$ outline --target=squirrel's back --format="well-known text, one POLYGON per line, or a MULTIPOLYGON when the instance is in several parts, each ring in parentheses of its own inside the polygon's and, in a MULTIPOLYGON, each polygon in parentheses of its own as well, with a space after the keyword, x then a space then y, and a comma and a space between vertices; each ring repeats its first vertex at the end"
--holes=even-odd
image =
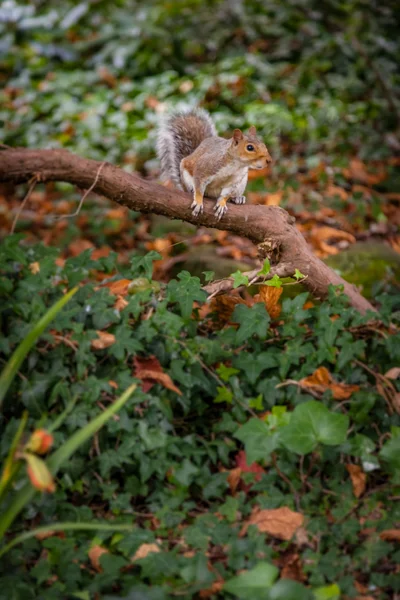
POLYGON ((161 163, 162 176, 165 178, 170 178, 178 188, 182 189, 180 177, 180 163, 182 159, 190 155, 201 143, 205 139, 217 135, 214 125, 208 113, 201 109, 195 109, 184 112, 176 112, 169 115, 161 125, 158 132, 157 147, 157 153, 161 163))

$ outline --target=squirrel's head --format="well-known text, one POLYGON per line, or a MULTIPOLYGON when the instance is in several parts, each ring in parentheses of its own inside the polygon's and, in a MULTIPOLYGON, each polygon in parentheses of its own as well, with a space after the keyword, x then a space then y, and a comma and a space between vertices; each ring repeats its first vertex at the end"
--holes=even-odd
POLYGON ((243 134, 240 129, 235 129, 233 134, 232 143, 232 148, 242 164, 247 166, 251 169, 262 169, 269 165, 272 161, 271 157, 264 143, 256 136, 256 128, 253 126, 249 129, 248 134, 243 134))

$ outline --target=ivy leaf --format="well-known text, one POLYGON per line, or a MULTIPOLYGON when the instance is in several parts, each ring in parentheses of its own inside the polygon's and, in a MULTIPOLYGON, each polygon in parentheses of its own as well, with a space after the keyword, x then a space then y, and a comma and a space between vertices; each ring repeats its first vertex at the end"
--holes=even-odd
POLYGON ((292 413, 290 423, 281 430, 281 441, 288 450, 301 454, 307 454, 316 448, 319 443, 330 445, 340 445, 345 441, 349 424, 349 417, 345 415, 335 413, 328 410, 324 405, 319 402, 312 400, 299 405, 295 409, 292 413))
POLYGON ((250 464, 259 460, 268 458, 273 451, 278 447, 278 433, 271 433, 267 424, 263 421, 256 418, 252 418, 245 424, 238 429, 234 435, 234 437, 240 440, 244 445, 248 463, 250 464))
POLYGON ((214 271, 203 271, 202 273, 204 276, 205 282, 207 283, 211 281, 214 277, 215 274, 214 271))
POLYGON ((256 274, 260 276, 269 274, 271 267, 270 262, 268 258, 265 258, 262 268, 262 269, 256 274))
POLYGON ((231 275, 234 281, 233 288, 236 288, 243 285, 247 286, 249 285, 249 281, 247 276, 242 273, 241 271, 237 270, 236 272, 231 275))
POLYGON ((313 590, 315 600, 339 600, 341 593, 339 586, 336 584, 332 584, 320 587, 313 590))
POLYGON ((144 256, 133 256, 130 262, 132 275, 143 274, 145 278, 152 279, 153 262, 162 259, 162 256, 156 251, 152 250, 144 256))
POLYGON ((296 268, 293 277, 297 280, 305 278, 305 275, 303 274, 296 268))
POLYGON ((268 326, 270 321, 269 313, 266 310, 264 303, 257 303, 250 308, 245 305, 241 304, 236 305, 235 309, 232 316, 232 321, 241 324, 236 334, 236 343, 240 344, 250 339, 252 335, 256 333, 262 339, 266 338, 268 326))
POLYGON ((238 374, 241 370, 232 367, 228 367, 223 364, 221 364, 216 370, 216 371, 219 376, 224 382, 228 382, 231 376, 238 374))
POLYGON ((236 597, 248 599, 265 598, 266 590, 271 587, 278 575, 278 568, 271 564, 266 562, 259 562, 253 569, 244 572, 226 582, 223 589, 231 593, 236 597))
POLYGON ((201 283, 199 277, 192 277, 188 271, 182 271, 178 276, 179 281, 175 280, 170 281, 167 287, 169 301, 176 302, 179 304, 183 318, 187 319, 191 316, 193 304, 194 301, 205 301, 207 296, 205 292, 201 289, 201 283))
POLYGON ((265 281, 264 285, 280 288, 281 287, 283 283, 280 277, 276 274, 270 279, 271 280, 265 281))
POLYGON ((233 395, 231 391, 225 387, 220 386, 222 387, 217 387, 218 394, 217 395, 214 400, 214 403, 219 403, 226 402, 230 404, 232 401, 233 395))

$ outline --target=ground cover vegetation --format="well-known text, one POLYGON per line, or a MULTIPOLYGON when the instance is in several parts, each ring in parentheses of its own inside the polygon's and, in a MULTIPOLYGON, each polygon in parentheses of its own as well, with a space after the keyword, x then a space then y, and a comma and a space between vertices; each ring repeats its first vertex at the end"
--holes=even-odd
POLYGON ((156 178, 155 127, 160 116, 171 107, 201 105, 211 112, 221 134, 255 124, 274 157, 273 169, 250 180, 249 203, 286 208, 314 251, 348 279, 357 283, 379 313, 362 315, 333 286, 323 303, 302 289, 300 271, 293 280, 274 279, 253 287, 242 272, 257 268, 267 275, 270 262, 258 263, 256 246, 234 234, 133 212, 89 193, 75 216, 83 191, 61 183, 0 187, 0 370, 0 584, 0 599, 121 598, 160 600, 171 598, 338 599, 387 600, 398 597, 400 430, 399 174, 398 16, 394 2, 266 2, 178 1, 19 2, 7 0, 0 7, 0 139, 4 147, 62 148, 156 178), (209 300, 203 286, 217 276, 234 275, 234 290, 209 300))

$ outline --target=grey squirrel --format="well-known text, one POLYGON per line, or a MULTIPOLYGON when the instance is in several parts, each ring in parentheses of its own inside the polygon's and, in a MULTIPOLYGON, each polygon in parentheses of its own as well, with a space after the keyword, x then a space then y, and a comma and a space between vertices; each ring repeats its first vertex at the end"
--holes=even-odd
POLYGON ((193 200, 191 207, 195 216, 203 212, 203 195, 217 199, 215 207, 216 216, 218 220, 226 213, 228 200, 241 205, 247 200, 244 194, 247 183, 249 169, 262 169, 272 161, 265 144, 256 135, 256 127, 251 127, 246 135, 239 129, 235 129, 231 139, 225 139, 218 136, 210 115, 204 109, 195 109, 185 112, 175 112, 170 114, 159 128, 157 143, 157 153, 161 163, 162 176, 171 179, 177 187, 193 194, 193 200))

